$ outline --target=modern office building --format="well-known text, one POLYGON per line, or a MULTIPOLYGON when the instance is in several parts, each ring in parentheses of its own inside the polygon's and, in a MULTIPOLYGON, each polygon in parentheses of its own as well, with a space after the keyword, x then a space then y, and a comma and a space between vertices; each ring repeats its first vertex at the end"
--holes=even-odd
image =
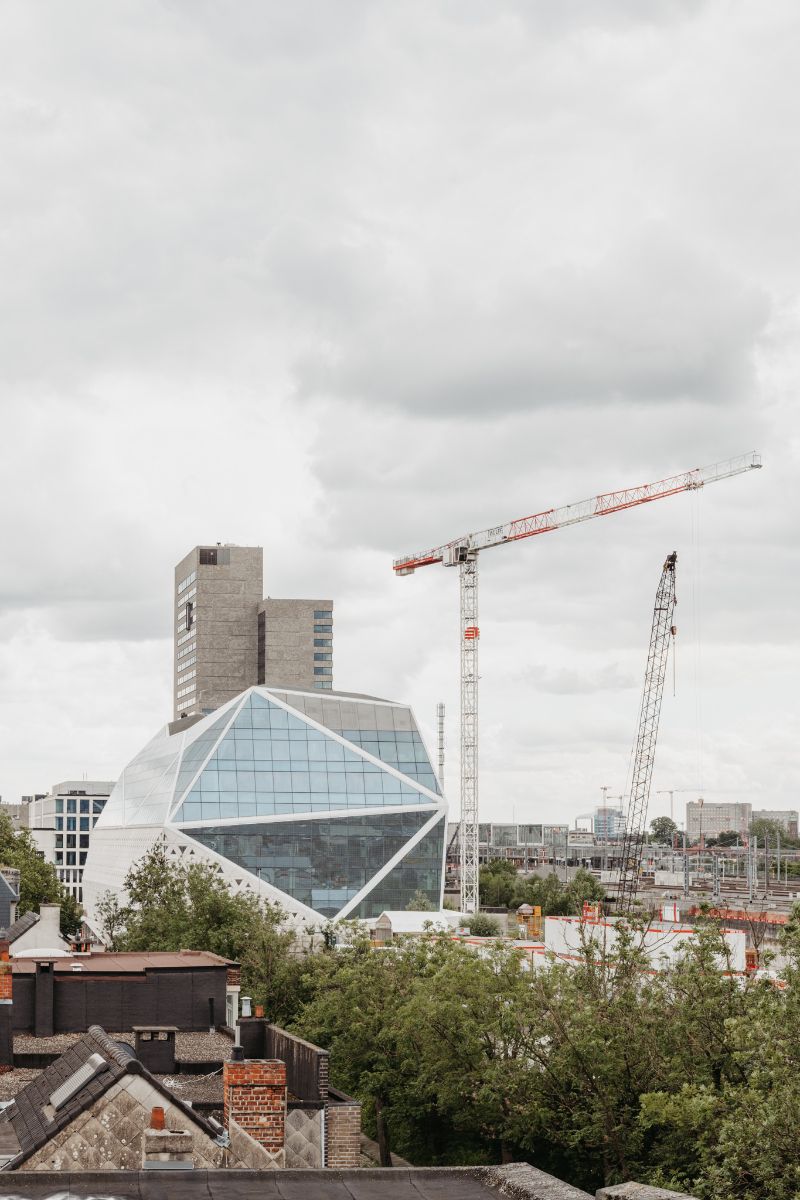
POLYGON ((175 568, 174 607, 174 719, 209 714, 251 686, 264 683, 318 690, 332 689, 332 636, 333 604, 329 599, 263 599, 263 550, 259 547, 215 545, 195 547, 175 568))
POLYGON ((752 818, 752 806, 748 803, 710 803, 700 799, 686 803, 686 832, 689 843, 699 841, 701 837, 705 840, 718 837, 720 833, 733 831, 743 838, 747 836, 752 818))
POLYGON ((797 810, 752 810, 752 821, 768 821, 780 826, 785 833, 791 838, 798 838, 798 828, 799 816, 797 810))
POLYGON ((593 832, 595 837, 604 841, 622 839, 625 833, 625 816, 622 809, 602 806, 595 809, 593 816, 593 832))
POLYGON ((174 860, 215 863, 233 890, 249 890, 279 904, 308 925, 332 918, 375 917, 385 910, 404 909, 416 891, 425 893, 431 908, 441 908, 446 805, 412 712, 406 705, 361 695, 255 686, 197 722, 173 723, 161 730, 124 770, 95 829, 84 878, 84 898, 90 922, 104 890, 122 891, 128 867, 163 837, 174 860))
POLYGON ((68 780, 55 784, 47 794, 31 797, 27 804, 27 824, 34 841, 46 860, 54 865, 59 879, 66 890, 79 902, 83 903, 83 873, 94 829, 114 786, 114 781, 78 781, 68 780))

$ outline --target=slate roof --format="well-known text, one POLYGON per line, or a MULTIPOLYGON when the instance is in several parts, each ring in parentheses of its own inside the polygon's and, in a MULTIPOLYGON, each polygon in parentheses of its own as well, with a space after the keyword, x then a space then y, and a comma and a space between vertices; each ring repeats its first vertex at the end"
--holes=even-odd
POLYGON ((100 1026, 92 1026, 85 1035, 18 1093, 12 1105, 0 1114, 0 1154, 16 1156, 0 1170, 14 1170, 108 1091, 126 1074, 137 1074, 147 1079, 169 1104, 181 1110, 213 1140, 220 1131, 172 1093, 143 1066, 127 1043, 114 1041, 100 1026), (108 1069, 97 1075, 50 1118, 45 1111, 52 1093, 75 1073, 94 1054, 100 1054, 108 1065, 108 1069))
POLYGON ((30 911, 20 917, 6 929, 0 929, 0 940, 6 940, 11 944, 40 921, 40 914, 30 911))
POLYGON ((0 925, 4 925, 9 922, 11 910, 11 905, 17 903, 19 899, 19 894, 18 889, 14 888, 4 874, 0 873, 0 925))

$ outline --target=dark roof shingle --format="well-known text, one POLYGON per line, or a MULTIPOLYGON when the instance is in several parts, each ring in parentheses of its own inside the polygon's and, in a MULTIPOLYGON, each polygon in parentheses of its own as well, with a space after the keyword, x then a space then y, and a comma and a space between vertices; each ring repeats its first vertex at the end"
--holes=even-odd
POLYGON ((0 1170, 13 1170, 90 1107, 125 1074, 138 1074, 144 1077, 168 1100, 169 1104, 178 1108, 214 1140, 218 1131, 204 1118, 177 1097, 152 1075, 136 1057, 131 1045, 112 1039, 100 1026, 92 1026, 85 1035, 18 1093, 13 1104, 0 1113, 0 1148, 5 1143, 10 1144, 12 1130, 19 1144, 20 1154, 0 1170), (53 1092, 87 1062, 93 1054, 99 1054, 107 1064, 107 1068, 88 1082, 50 1118, 44 1111, 53 1092))

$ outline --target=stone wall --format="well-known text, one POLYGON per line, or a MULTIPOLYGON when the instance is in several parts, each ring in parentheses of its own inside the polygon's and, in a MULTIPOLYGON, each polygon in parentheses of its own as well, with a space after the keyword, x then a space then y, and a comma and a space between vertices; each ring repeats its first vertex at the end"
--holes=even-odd
POLYGON ((213 1140, 183 1111, 168 1104, 163 1094, 141 1075, 126 1075, 96 1101, 92 1107, 81 1114, 20 1166, 19 1171, 65 1171, 140 1170, 145 1130, 149 1128, 152 1108, 159 1105, 166 1108, 167 1128, 188 1131, 191 1135, 191 1155, 195 1168, 217 1168, 225 1166, 247 1166, 213 1140))

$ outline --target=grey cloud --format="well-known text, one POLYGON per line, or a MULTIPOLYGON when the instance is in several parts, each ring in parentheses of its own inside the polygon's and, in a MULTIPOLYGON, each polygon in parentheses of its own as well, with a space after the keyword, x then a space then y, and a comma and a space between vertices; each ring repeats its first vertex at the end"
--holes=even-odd
POLYGON ((618 664, 611 663, 597 669, 581 670, 566 667, 554 668, 535 666, 520 672, 520 681, 532 686, 540 692, 567 695, 626 690, 637 685, 639 681, 631 672, 622 670, 618 664))
POLYGON ((327 350, 310 354, 296 366, 301 396, 329 396, 358 400, 371 408, 392 406, 424 415, 522 411, 566 404, 593 406, 623 400, 639 404, 690 399, 727 405, 740 400, 753 388, 752 355, 770 314, 769 298, 662 225, 651 225, 601 260, 538 270, 532 261, 529 277, 513 280, 498 293, 488 296, 480 277, 465 291, 455 292, 446 277, 431 278, 420 297, 387 278, 384 303, 356 314, 327 350))

